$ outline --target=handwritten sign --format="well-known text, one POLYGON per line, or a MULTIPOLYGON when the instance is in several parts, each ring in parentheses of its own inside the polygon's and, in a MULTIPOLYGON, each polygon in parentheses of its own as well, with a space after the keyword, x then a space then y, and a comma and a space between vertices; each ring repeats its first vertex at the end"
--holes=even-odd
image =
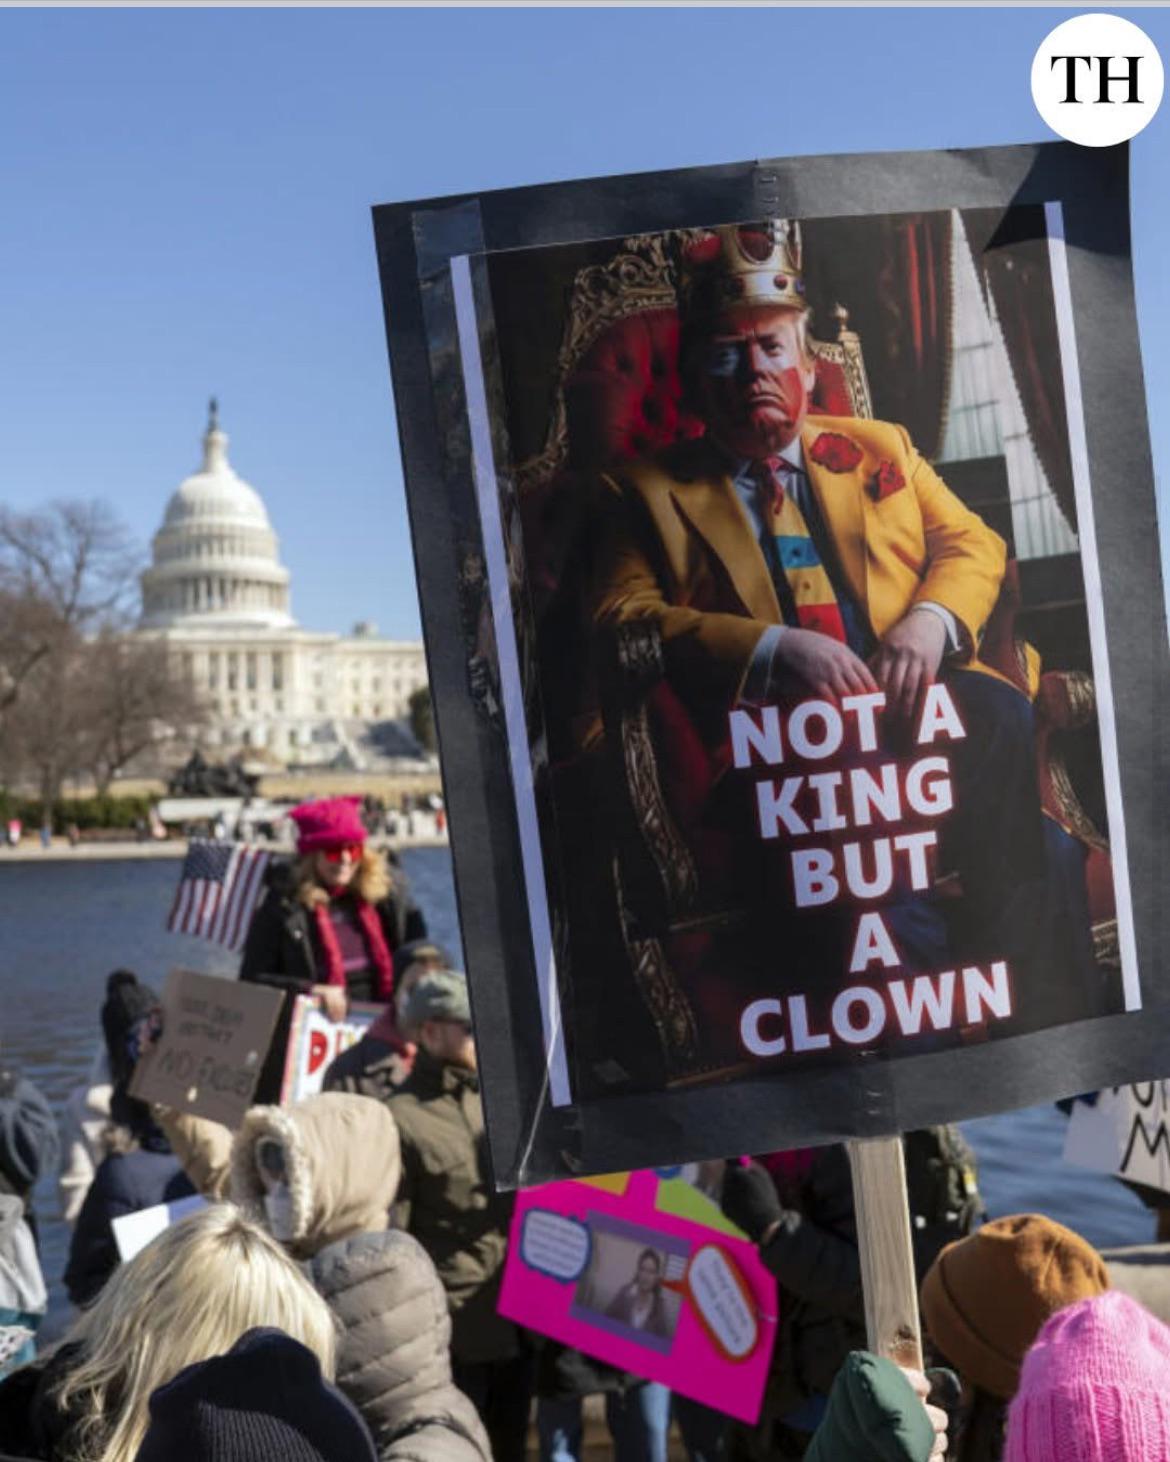
POLYGON ((1094 1105, 1078 1102, 1072 1110, 1064 1151, 1066 1161, 1113 1175, 1161 1191, 1170 1192, 1170 1079, 1110 1088, 1100 1093, 1094 1105))
POLYGON ((259 984, 242 983, 177 969, 170 973, 163 994, 163 1029, 158 1041, 139 1061, 130 1087, 131 1095, 214 1120, 232 1128, 238 1126, 251 1102, 283 998, 281 992, 259 984))
POLYGON ((360 1039, 383 1011, 382 1005, 358 1003, 351 1005, 344 1020, 335 1022, 326 1016, 314 997, 297 996, 294 1005, 281 1092, 281 1103, 287 1105, 322 1091, 325 1074, 333 1060, 360 1039))

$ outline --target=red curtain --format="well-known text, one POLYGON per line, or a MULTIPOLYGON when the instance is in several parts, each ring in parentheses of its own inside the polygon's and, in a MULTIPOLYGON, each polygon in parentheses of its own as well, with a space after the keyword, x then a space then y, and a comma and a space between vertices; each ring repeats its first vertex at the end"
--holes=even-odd
POLYGON ((883 317, 884 349, 879 376, 872 381, 877 416, 904 424, 921 452, 930 459, 936 457, 940 449, 951 376, 950 322, 951 306, 951 214, 944 212, 893 216, 883 220, 878 291, 883 317))

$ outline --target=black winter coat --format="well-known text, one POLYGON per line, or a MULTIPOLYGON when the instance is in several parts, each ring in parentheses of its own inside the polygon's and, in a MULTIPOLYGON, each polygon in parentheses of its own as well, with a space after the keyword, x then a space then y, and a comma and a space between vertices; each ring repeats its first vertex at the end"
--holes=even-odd
MULTIPOLYGON (((278 1103, 283 1078, 284 1062, 292 1018, 292 996, 309 994, 313 985, 323 982, 320 950, 311 913, 297 897, 291 883, 291 864, 278 862, 270 871, 267 890, 252 918, 241 957, 240 980, 262 983, 284 991, 285 997, 254 1098, 257 1103, 278 1103)), ((376 906, 386 943, 392 953, 404 943, 427 936, 426 920, 413 900, 404 877, 396 872, 397 890, 376 906)))
POLYGON ((73 1435, 78 1419, 74 1412, 64 1413, 53 1400, 53 1393, 76 1363, 81 1348, 73 1342, 15 1371, 0 1382, 0 1454, 6 1457, 38 1459, 42 1462, 70 1462, 74 1454, 73 1435))
MULTIPOLYGON (((778 1229, 759 1254, 780 1286, 780 1326, 765 1412, 775 1419, 795 1410, 811 1397, 827 1395, 847 1353, 867 1347, 851 1171, 845 1146, 829 1145, 816 1149, 798 1191, 780 1193, 783 1210, 778 1229)), ((912 1214, 916 1273, 920 1282, 943 1243, 961 1237, 976 1221, 979 1211, 978 1199, 955 1203, 955 1212, 944 1221, 941 1210, 952 1208, 946 1191, 935 1191, 942 1176, 934 1132, 943 1133, 952 1129, 932 1129, 906 1134, 903 1139, 912 1214)), ((951 1135, 958 1152, 970 1154, 956 1132, 951 1135)))
POLYGON ((193 1194, 195 1190, 173 1154, 140 1149, 107 1156, 100 1164, 79 1213, 63 1282, 73 1304, 84 1307, 96 1297, 120 1262, 112 1227, 113 1219, 193 1194))

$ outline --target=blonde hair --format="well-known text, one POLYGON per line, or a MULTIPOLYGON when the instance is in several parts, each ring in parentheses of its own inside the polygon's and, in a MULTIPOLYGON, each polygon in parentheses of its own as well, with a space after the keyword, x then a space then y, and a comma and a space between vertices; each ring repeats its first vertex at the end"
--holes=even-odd
MULTIPOLYGON (((391 874, 384 856, 365 843, 350 886, 366 902, 377 904, 388 896, 393 886, 391 874)), ((318 852, 310 852, 297 858, 293 866, 292 875, 297 899, 307 907, 311 908, 328 901, 329 895, 318 879, 316 871, 318 852)))
POLYGON ((72 1407, 80 1416, 69 1450, 70 1462, 133 1462, 148 1428, 150 1394, 189 1365, 227 1352, 244 1333, 258 1326, 276 1326, 315 1353, 327 1378, 334 1378, 336 1331, 330 1308, 276 1241, 229 1204, 215 1204, 169 1227, 111 1278, 92 1307, 79 1317, 64 1341, 80 1343, 80 1357, 52 1398, 63 1411, 72 1407))

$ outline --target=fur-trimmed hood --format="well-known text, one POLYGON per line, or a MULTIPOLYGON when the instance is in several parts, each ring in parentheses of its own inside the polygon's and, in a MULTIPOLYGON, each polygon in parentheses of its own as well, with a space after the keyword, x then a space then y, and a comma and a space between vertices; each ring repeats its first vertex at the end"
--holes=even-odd
POLYGON ((401 1175, 399 1136, 396 1123, 385 1105, 347 1093, 327 1093, 309 1097, 291 1107, 255 1106, 246 1115, 231 1149, 230 1197, 248 1215, 266 1227, 264 1189, 255 1160, 256 1143, 265 1138, 279 1142, 284 1149, 292 1207, 293 1235, 287 1246, 297 1257, 309 1257, 329 1244, 355 1234, 386 1230, 401 1175))

